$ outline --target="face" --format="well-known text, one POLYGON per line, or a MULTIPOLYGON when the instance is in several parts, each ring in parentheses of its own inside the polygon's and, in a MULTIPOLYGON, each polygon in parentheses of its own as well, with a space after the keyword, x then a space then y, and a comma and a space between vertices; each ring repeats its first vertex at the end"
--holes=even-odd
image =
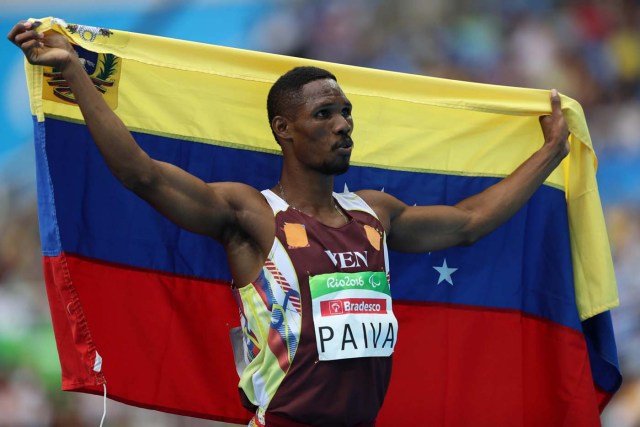
POLYGON ((299 103, 291 109, 295 111, 292 118, 288 119, 288 127, 292 151, 298 161, 310 168, 322 173, 332 175, 340 175, 348 170, 353 143, 351 136, 353 128, 353 121, 351 116, 352 106, 348 99, 335 81, 330 79, 323 79, 313 81, 303 86, 299 103))

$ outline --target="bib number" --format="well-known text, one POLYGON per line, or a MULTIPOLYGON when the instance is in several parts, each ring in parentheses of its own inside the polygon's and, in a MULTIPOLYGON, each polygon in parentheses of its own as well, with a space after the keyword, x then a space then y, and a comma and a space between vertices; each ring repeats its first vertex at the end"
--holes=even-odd
POLYGON ((314 326, 319 360, 332 360, 363 357, 386 357, 392 354, 397 339, 398 323, 393 313, 389 286, 385 272, 360 272, 356 273, 333 273, 311 276, 309 280, 312 302, 314 326))

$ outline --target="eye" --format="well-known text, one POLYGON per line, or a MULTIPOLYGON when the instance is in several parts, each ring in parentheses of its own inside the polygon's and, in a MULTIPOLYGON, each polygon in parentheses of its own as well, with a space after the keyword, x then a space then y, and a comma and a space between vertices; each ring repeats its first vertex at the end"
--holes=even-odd
POLYGON ((315 113, 315 117, 318 118, 328 118, 330 115, 330 111, 327 109, 321 109, 315 113))
POLYGON ((350 117, 351 117, 351 107, 347 107, 343 108, 341 113, 343 117, 347 118, 350 117))

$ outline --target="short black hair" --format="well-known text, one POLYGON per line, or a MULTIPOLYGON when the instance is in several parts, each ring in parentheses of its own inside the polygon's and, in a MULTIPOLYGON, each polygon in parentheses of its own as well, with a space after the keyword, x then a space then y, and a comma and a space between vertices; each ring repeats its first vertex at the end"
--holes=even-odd
POLYGON ((287 113, 286 110, 297 97, 303 86, 310 82, 321 79, 331 79, 337 82, 336 76, 326 70, 312 66, 300 66, 292 69, 283 75, 274 83, 269 92, 267 99, 267 110, 269 123, 271 124, 274 117, 278 115, 283 115, 287 113))

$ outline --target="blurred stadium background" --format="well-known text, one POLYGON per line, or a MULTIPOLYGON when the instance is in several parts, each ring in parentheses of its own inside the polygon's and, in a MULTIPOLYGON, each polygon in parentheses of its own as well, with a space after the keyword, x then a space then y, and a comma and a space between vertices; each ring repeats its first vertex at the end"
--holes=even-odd
MULTIPOLYGON (((622 306, 612 312, 625 383, 602 416, 605 427, 640 426, 640 201, 640 0, 535 0, 364 0, 319 2, 311 0, 137 0, 107 0, 100 2, 65 0, 53 9, 51 0, 0 0, 0 29, 5 35, 18 19, 55 15, 71 22, 350 64, 469 81, 550 89, 554 86, 583 105, 599 161, 598 179, 616 268, 622 306)), ((37 219, 31 122, 21 53, 8 42, 0 43, 0 89, 5 95, 0 102, 0 324, 0 426, 99 426, 103 403, 100 397, 60 392, 59 368, 41 270, 37 219)), ((106 426, 210 426, 216 423, 132 408, 109 400, 106 426)))

